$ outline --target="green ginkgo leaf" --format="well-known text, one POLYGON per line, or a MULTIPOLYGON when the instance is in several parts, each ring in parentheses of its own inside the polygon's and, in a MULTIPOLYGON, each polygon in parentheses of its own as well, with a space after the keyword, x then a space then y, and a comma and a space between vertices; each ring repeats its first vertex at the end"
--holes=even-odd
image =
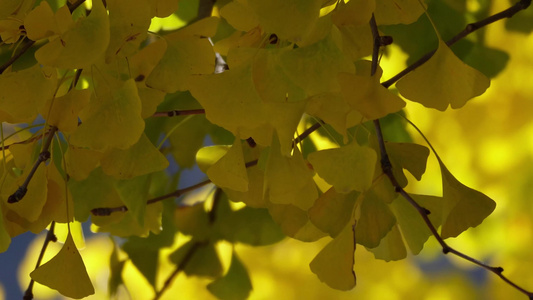
POLYGON ((223 276, 208 284, 207 289, 219 299, 226 300, 232 300, 247 299, 252 289, 252 284, 249 276, 247 270, 234 251, 232 255, 231 263, 228 272, 223 276))
POLYGON ((222 266, 216 250, 213 243, 205 242, 199 242, 194 239, 183 245, 169 256, 170 261, 179 266, 184 262, 185 257, 189 256, 186 265, 182 266, 185 273, 190 276, 192 275, 213 278, 219 277, 222 273, 222 266), (192 251, 192 256, 187 255, 192 251))
POLYGON ((437 156, 441 170, 442 177, 443 197, 443 222, 441 230, 441 235, 443 238, 454 237, 471 227, 475 227, 481 223, 496 208, 496 203, 490 198, 484 194, 476 190, 470 188, 464 185, 455 178, 448 170, 438 156, 437 156))
POLYGON ((345 226, 345 227, 340 234, 323 248, 312 261, 310 264, 311 271, 317 275, 320 280, 335 289, 342 290, 349 290, 356 286, 356 278, 354 270, 353 272, 354 262, 354 254, 356 245, 354 229, 351 223, 345 226))
POLYGON ((347 193, 354 190, 362 192, 368 189, 372 183, 377 156, 374 150, 368 147, 359 146, 355 141, 350 144, 339 148, 330 149, 314 152, 308 155, 308 159, 317 173, 330 184, 334 186, 337 192, 342 193, 347 193))
POLYGON ((420 4, 422 0, 377 0, 376 3, 376 8, 374 13, 378 25, 403 24, 409 24, 415 22, 424 12, 424 7, 420 4))
POLYGON ((396 85, 401 94, 408 99, 420 103, 425 106, 443 111, 447 109, 450 104, 453 109, 460 108, 465 105, 467 101, 484 93, 490 85, 490 81, 485 75, 462 62, 444 42, 439 39, 439 44, 438 48, 431 58, 425 63, 398 81, 396 85))
POLYGON ((306 242, 313 242, 327 235, 327 234, 316 227, 309 219, 307 212, 291 204, 270 204, 268 208, 273 219, 281 228, 284 234, 295 239, 306 242))
POLYGON ((78 299, 94 294, 95 291, 87 272, 81 256, 78 251, 69 231, 66 241, 61 250, 53 258, 30 273, 30 277, 37 282, 56 290, 65 296, 78 299))

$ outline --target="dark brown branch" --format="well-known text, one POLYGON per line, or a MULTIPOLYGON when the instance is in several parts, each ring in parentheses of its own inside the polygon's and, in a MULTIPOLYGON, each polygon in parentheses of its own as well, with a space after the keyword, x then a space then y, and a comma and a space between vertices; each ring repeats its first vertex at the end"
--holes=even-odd
MULTIPOLYGON (((35 269, 37 269, 40 265, 44 256, 44 254, 50 241, 55 242, 57 241, 57 238, 54 233, 55 223, 56 222, 52 221, 50 227, 49 231, 48 231, 42 248, 37 261, 35 269)), ((32 290, 34 285, 34 281, 35 280, 31 279, 27 289, 26 290, 23 297, 23 300, 29 300, 33 299, 33 294, 32 290)))
MULTIPOLYGON (((507 9, 503 11, 488 17, 480 21, 473 23, 468 24, 465 29, 456 35, 446 42, 446 45, 451 46, 471 33, 479 29, 492 23, 505 18, 509 18, 516 14, 516 13, 529 7, 531 3, 531 0, 522 0, 514 5, 507 9)), ((389 87, 400 79, 407 74, 423 64, 431 58, 436 51, 437 50, 433 50, 423 56, 418 60, 388 80, 383 82, 382 81, 382 85, 387 88, 389 87)))
POLYGON ((27 188, 33 176, 37 170, 40 164, 44 162, 50 158, 50 153, 49 149, 54 135, 57 131, 57 127, 53 126, 48 133, 46 140, 44 141, 42 150, 23 184, 11 195, 8 198, 8 203, 15 203, 21 200, 25 195, 27 191, 27 188))
POLYGON ((154 117, 170 117, 179 116, 190 115, 205 114, 205 110, 203 109, 192 109, 188 110, 173 110, 169 111, 157 112, 152 115, 154 117))
MULTIPOLYGON (((507 283, 532 299, 533 297, 533 293, 526 290, 516 284, 507 278, 502 273, 504 268, 490 266, 463 253, 449 246, 440 235, 428 216, 431 212, 418 204, 400 185, 394 175, 392 169, 392 165, 388 156, 382 131, 379 119, 373 120, 379 145, 381 160, 381 167, 384 174, 388 177, 396 192, 400 194, 404 198, 416 209, 433 235, 441 246, 444 254, 451 253, 459 257, 494 273, 507 283)), ((372 66, 371 70, 373 76, 377 66, 376 53, 379 52, 380 43, 376 42, 380 40, 379 34, 374 16, 371 17, 370 24, 372 30, 374 42, 372 66)), ((419 129, 410 122, 419 132, 419 129)))
POLYGON ((321 127, 324 123, 321 121, 319 121, 304 131, 304 132, 294 139, 294 144, 298 144, 299 143, 304 139, 306 138, 312 133, 321 127))

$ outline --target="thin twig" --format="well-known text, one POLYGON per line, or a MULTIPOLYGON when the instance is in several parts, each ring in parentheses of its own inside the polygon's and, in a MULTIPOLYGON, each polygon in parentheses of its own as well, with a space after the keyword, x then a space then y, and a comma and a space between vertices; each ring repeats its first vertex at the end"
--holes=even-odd
MULTIPOLYGON (((533 293, 526 290, 504 276, 502 267, 493 267, 486 264, 451 247, 446 243, 428 217, 430 211, 419 205, 399 184, 392 171, 392 165, 388 156, 382 131, 379 119, 375 119, 374 122, 375 129, 378 140, 381 158, 381 165, 383 173, 388 177, 396 192, 400 194, 404 198, 416 209, 433 235, 441 246, 444 254, 451 253, 459 257, 498 275, 502 280, 526 295, 531 299, 533 299, 533 293)), ((374 16, 373 15, 370 24, 372 30, 374 41, 380 40, 374 16)), ((374 45, 373 54, 378 53, 380 45, 377 41, 374 45)), ((377 68, 377 60, 372 59, 372 69, 374 73, 377 68)), ((417 130, 419 129, 415 126, 417 130)))
MULTIPOLYGON (((40 253, 36 264, 35 269, 37 269, 40 265, 44 256, 44 254, 50 241, 55 242, 57 241, 57 238, 54 233, 55 226, 55 222, 53 220, 50 225, 50 228, 46 236, 40 253)), ((33 294, 32 290, 34 285, 34 281, 35 280, 31 279, 27 289, 26 290, 23 297, 23 300, 29 300, 33 299, 33 294)))
POLYGON ((46 139, 43 144, 43 149, 40 153, 37 159, 23 184, 11 195, 8 198, 8 203, 15 203, 19 201, 24 197, 27 192, 27 188, 33 176, 37 170, 40 164, 44 162, 50 158, 50 153, 49 149, 53 138, 55 133, 57 132, 58 128, 53 125, 48 133, 48 134, 46 139))
MULTIPOLYGON (((181 262, 177 265, 175 269, 166 279, 164 284, 160 290, 156 292, 154 300, 158 300, 167 289, 171 286, 172 282, 179 273, 184 270, 193 257, 197 250, 201 247, 207 246, 210 242, 206 240, 196 241, 188 250, 181 262)), ((217 188, 213 197, 213 202, 210 210, 208 213, 208 217, 209 225, 213 225, 216 219, 216 211, 221 198, 223 192, 221 188, 217 188)))
MULTIPOLYGON (((532 0, 522 0, 514 5, 507 9, 501 12, 474 23, 471 23, 466 26, 464 30, 459 33, 446 42, 446 46, 451 46, 471 33, 487 25, 497 21, 505 18, 509 18, 516 14, 516 13, 529 7, 532 0)), ((415 62, 391 78, 383 82, 382 81, 382 85, 387 88, 389 87, 400 79, 407 74, 423 64, 431 58, 436 51, 437 50, 433 50, 423 56, 415 62)))

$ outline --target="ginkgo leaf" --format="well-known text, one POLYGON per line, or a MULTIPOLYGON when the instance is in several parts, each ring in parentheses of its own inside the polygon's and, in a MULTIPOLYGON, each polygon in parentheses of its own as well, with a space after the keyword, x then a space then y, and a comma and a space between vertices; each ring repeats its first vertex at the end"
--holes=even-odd
POLYGON ((141 116, 141 105, 134 79, 129 79, 121 87, 115 90, 110 94, 94 96, 89 104, 84 110, 81 115, 82 123, 76 131, 72 135, 70 140, 71 144, 80 147, 87 147, 94 150, 103 150, 109 148, 127 149, 136 143, 139 139, 144 129, 144 121, 141 116))
POLYGON ((70 233, 69 233, 65 242, 61 250, 51 260, 34 270, 30 275, 32 279, 39 283, 56 290, 65 296, 78 299, 94 294, 94 288, 88 275, 81 256, 78 251, 70 233))
MULTIPOLYGON (((423 249, 424 244, 432 234, 427 226, 418 212, 407 200, 402 197, 398 197, 389 205, 397 220, 399 228, 405 241, 414 255, 418 254, 423 249)), ((410 194, 419 205, 430 211, 429 218, 435 228, 439 227, 441 223, 443 200, 441 197, 410 194)))
POLYGON ((110 41, 106 53, 106 62, 110 62, 116 55, 128 56, 136 52, 141 42, 145 40, 152 16, 150 7, 150 3, 144 0, 129 0, 125 6, 123 1, 115 0, 106 0, 107 8, 109 11, 110 41))
POLYGON ((219 299, 233 299, 231 300, 247 299, 252 289, 252 284, 249 276, 247 270, 234 251, 233 251, 231 263, 228 272, 222 277, 215 280, 207 285, 208 290, 219 299))
MULTIPOLYGON (((170 144, 174 150, 172 153, 173 157, 180 166, 184 168, 192 168, 197 161, 196 157, 197 153, 204 144, 204 140, 205 136, 209 131, 211 124, 204 115, 194 115, 182 119, 177 118, 167 121, 166 131, 172 133, 169 138, 170 144), (183 142, 186 139, 187 143, 183 142)), ((215 162, 213 161, 205 166, 207 167, 211 165, 215 162)), ((206 172, 208 168, 201 170, 206 172)), ((221 157, 220 155, 217 159, 221 157)))
POLYGON ((193 275, 198 276, 214 278, 219 277, 222 273, 222 266, 216 250, 214 244, 206 242, 199 242, 193 239, 179 248, 169 256, 170 261, 177 265, 181 265, 184 259, 194 246, 194 250, 192 255, 188 260, 187 264, 183 266, 185 274, 189 276, 193 275))
POLYGON ((71 133, 78 128, 78 117, 79 113, 89 102, 91 92, 89 89, 79 90, 73 89, 63 96, 56 98, 47 100, 45 106, 40 111, 42 116, 48 121, 49 125, 57 126, 60 132, 71 133))
POLYGON ((268 190, 270 202, 280 204, 291 204, 305 210, 311 207, 318 195, 313 179, 313 172, 306 164, 300 151, 296 147, 292 156, 290 157, 283 156, 279 149, 278 142, 274 141, 271 148, 265 172, 265 189, 268 190))
POLYGON ((148 192, 150 185, 151 179, 149 175, 145 175, 143 176, 138 176, 134 178, 125 180, 117 181, 116 186, 117 190, 122 200, 127 207, 129 212, 134 215, 135 219, 142 228, 143 228, 145 219, 148 192))
POLYGON ((388 206, 375 194, 373 190, 370 190, 359 196, 363 198, 361 204, 357 209, 360 211, 359 215, 360 215, 355 228, 355 234, 357 239, 357 243, 369 248, 374 248, 378 246, 380 242, 388 233, 396 223, 396 218, 388 206))
POLYGON ((263 208, 267 207, 267 200, 264 196, 264 173, 257 166, 247 167, 247 173, 249 185, 248 186, 248 191, 244 192, 235 191, 228 189, 224 189, 224 191, 227 195, 230 200, 234 202, 241 202, 245 203, 247 207, 259 208, 263 208))
POLYGON ((438 48, 431 58, 425 63, 398 81, 396 85, 401 94, 408 99, 420 103, 425 106, 443 111, 447 109, 449 105, 455 109, 459 108, 465 105, 467 101, 484 93, 490 85, 490 81, 485 75, 462 62, 444 42, 439 39, 439 44, 438 48))
POLYGON ((289 40, 293 42, 297 42, 302 39, 319 17, 320 9, 323 1, 319 0, 274 0, 270 1, 254 0, 248 0, 248 4, 254 11, 264 32, 272 33, 276 34, 279 38, 289 40))
POLYGON ((77 69, 89 66, 96 62, 106 50, 110 39, 108 14, 106 9, 101 1, 97 0, 93 2, 91 14, 86 18, 79 19, 69 30, 59 36, 53 38, 45 45, 35 52, 35 57, 40 64, 61 68, 70 69, 77 69))
POLYGON ((336 237, 342 230, 350 220, 352 216, 354 207, 359 194, 358 192, 354 191, 347 194, 337 193, 333 187, 332 187, 318 198, 308 212, 310 221, 322 231, 328 233, 331 237, 336 237))
POLYGON ((306 242, 313 242, 327 235, 327 234, 316 227, 309 219, 307 212, 291 204, 270 204, 268 208, 273 219, 281 228, 284 234, 295 239, 306 242))
POLYGON ((154 1, 150 1, 150 2, 152 6, 152 14, 157 17, 162 18, 168 17, 178 9, 178 1, 170 0, 156 0, 154 1))
POLYGON ((206 211, 205 212, 204 203, 197 203, 191 206, 184 206, 176 208, 174 215, 174 221, 177 229, 183 234, 192 236, 199 240, 203 240, 208 238, 211 233, 211 226, 209 222, 209 218, 206 211))
POLYGON ((354 229, 351 222, 345 226, 341 233, 324 247, 310 263, 310 270, 317 275, 320 280, 335 289, 342 290, 349 290, 355 287, 356 283, 356 278, 354 270, 353 272, 354 262, 354 255, 356 244, 354 229))
POLYGON ((97 151, 88 149, 80 148, 70 145, 69 146, 65 154, 66 169, 67 169, 69 176, 75 180, 80 181, 86 179, 89 175, 97 166, 103 154, 102 152, 97 151))
POLYGON ((417 180, 420 180, 426 169, 426 165, 429 154, 429 149, 421 145, 410 143, 396 143, 388 142, 386 146, 389 158, 393 167, 392 171, 400 186, 405 187, 408 183, 403 170, 404 169, 408 170, 417 180))
POLYGON ((57 23, 52 9, 47 1, 43 1, 37 6, 28 14, 24 20, 24 27, 26 31, 28 38, 35 41, 57 34, 59 34, 60 30, 57 23))
POLYGON ((359 146, 355 141, 350 144, 339 148, 329 149, 314 152, 308 155, 308 159, 319 176, 335 187, 336 191, 340 193, 347 193, 354 190, 362 192, 368 189, 372 183, 377 156, 374 150, 368 147, 359 146))
POLYGON ((216 162, 208 169, 206 174, 208 175, 209 179, 218 186, 225 187, 238 191, 245 192, 248 190, 248 180, 242 148, 242 144, 240 139, 236 138, 234 143, 224 156, 216 162))
POLYGON ((349 1, 347 4, 343 1, 339 1, 336 8, 331 15, 333 21, 337 26, 354 25, 367 25, 375 9, 376 5, 376 1, 374 0, 361 1, 355 0, 357 1, 349 1))
POLYGON ((358 110, 363 116, 369 120, 378 119, 383 117, 390 113, 396 112, 400 110, 405 106, 405 102, 380 84, 379 79, 382 73, 380 68, 374 76, 370 76, 370 72, 366 75, 356 75, 348 73, 338 73, 338 79, 344 99, 352 108, 358 110))
POLYGON ((282 53, 280 59, 280 63, 288 77, 290 79, 301 88, 310 96, 325 92, 332 92, 339 91, 340 87, 337 81, 337 74, 340 72, 354 73, 355 69, 352 62, 343 54, 339 47, 342 43, 339 36, 331 34, 322 40, 314 44, 282 53))
POLYGON ((438 156, 437 156, 441 170, 443 193, 443 222, 441 230, 441 235, 443 238, 454 237, 471 227, 475 227, 481 223, 496 208, 496 203, 490 198, 484 194, 476 190, 470 188, 464 185, 455 178, 448 170, 438 156))
POLYGON ((242 31, 248 31, 259 25, 259 21, 257 16, 251 7, 240 1, 233 1, 223 6, 220 10, 220 15, 232 26, 236 29, 242 31))
POLYGON ((399 230, 397 225, 395 225, 380 242, 379 246, 368 250, 372 252, 376 259, 381 259, 387 261, 394 261, 404 259, 407 255, 406 249, 403 242, 402 237, 399 230))
MULTIPOLYGON (((215 63, 215 54, 211 44, 204 34, 202 38, 194 34, 198 31, 200 35, 205 31, 211 34, 212 27, 216 28, 217 22, 217 18, 209 18, 198 22, 196 31, 190 28, 182 29, 183 32, 178 31, 172 34, 166 35, 167 50, 146 81, 147 86, 169 93, 180 91, 184 91, 188 89, 187 83, 191 75, 210 74, 214 73, 215 63), (208 28, 204 28, 202 24, 207 24, 208 28)), ((163 43, 159 41, 155 43, 163 43)))
POLYGON ((409 24, 415 22, 424 12, 424 7, 420 3, 422 2, 419 0, 376 0, 375 17, 378 25, 403 24, 409 24))
POLYGON ((150 233, 160 234, 162 228, 161 219, 163 207, 162 203, 158 202, 150 205, 146 205, 143 225, 139 224, 136 216, 130 212, 116 212, 109 216, 92 216, 91 218, 94 225, 98 226, 96 230, 98 232, 107 232, 113 235, 121 237, 139 236, 140 237, 148 237, 150 233))
POLYGON ((169 163, 165 157, 150 141, 144 132, 138 141, 129 148, 124 150, 118 149, 112 149, 103 154, 100 163, 104 172, 108 175, 122 179, 128 179, 162 170, 168 167, 169 163))
POLYGON ((5 122, 16 123, 30 121, 36 117, 40 108, 44 106, 45 102, 53 97, 56 88, 57 80, 57 70, 36 65, 32 67, 21 71, 0 74, 0 121, 5 122))

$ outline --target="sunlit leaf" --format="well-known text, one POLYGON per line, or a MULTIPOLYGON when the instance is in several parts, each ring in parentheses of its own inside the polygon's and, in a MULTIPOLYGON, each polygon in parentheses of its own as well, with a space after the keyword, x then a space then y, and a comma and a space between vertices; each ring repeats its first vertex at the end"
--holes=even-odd
POLYGON ((340 193, 347 193, 354 190, 362 192, 366 190, 371 186, 376 162, 377 156, 374 150, 368 147, 359 146, 355 141, 350 144, 339 148, 322 150, 309 154, 308 159, 316 171, 322 178, 335 187, 336 191, 340 193))
POLYGON ((234 251, 232 255, 231 263, 228 272, 222 277, 215 280, 207 285, 208 290, 219 299, 230 299, 232 300, 247 299, 252 289, 252 284, 247 271, 245 267, 234 251))
POLYGON ((80 147, 86 147, 96 150, 103 150, 109 148, 114 148, 125 149, 135 144, 139 139, 144 129, 144 122, 141 116, 141 105, 134 80, 130 79, 123 84, 123 86, 109 94, 94 96, 89 104, 84 110, 81 115, 82 123, 79 127, 73 134, 70 141, 73 145, 80 147))
POLYGON ((355 245, 355 235, 352 224, 350 223, 344 227, 344 228, 339 235, 325 246, 317 255, 310 264, 311 271, 317 275, 320 280, 335 289, 342 290, 349 290, 356 286, 356 278, 354 270, 353 272, 355 245))
POLYGON ((368 23, 376 6, 376 2, 374 0, 364 1, 357 0, 355 1, 349 1, 348 3, 344 3, 344 1, 339 1, 336 8, 332 13, 332 19, 335 24, 339 26, 352 25, 368 25, 368 23))
POLYGON ((109 19, 106 9, 100 0, 94 0, 91 14, 86 18, 80 19, 67 31, 59 36, 52 38, 49 43, 45 45, 35 52, 35 57, 40 64, 68 69, 74 69, 87 67, 95 63, 106 50, 110 39, 109 26, 109 19))
POLYGON ((94 294, 94 288, 87 273, 86 269, 81 256, 78 251, 70 234, 69 234, 60 252, 49 261, 39 267, 30 274, 31 278, 37 282, 56 290, 65 296, 78 299, 94 294))
POLYGON ((359 69, 357 75, 346 73, 338 73, 338 79, 342 93, 346 102, 354 109, 358 110, 364 117, 370 120, 381 118, 390 113, 396 112, 400 110, 405 106, 405 102, 380 84, 379 79, 382 73, 380 68, 374 76, 370 76, 370 71, 364 75, 359 75, 359 69))
POLYGON ((441 171, 443 191, 443 223, 441 231, 442 238, 454 237, 471 227, 475 227, 481 223, 496 207, 496 203, 490 198, 478 191, 470 188, 459 182, 448 170, 440 159, 438 158, 441 171))
POLYGON ((401 94, 408 99, 422 104, 427 107, 434 108, 443 111, 447 109, 449 105, 455 109, 462 107, 472 98, 483 94, 490 85, 490 80, 480 72, 462 62, 442 40, 439 40, 439 46, 437 50, 428 61, 398 81, 396 85, 401 94))

